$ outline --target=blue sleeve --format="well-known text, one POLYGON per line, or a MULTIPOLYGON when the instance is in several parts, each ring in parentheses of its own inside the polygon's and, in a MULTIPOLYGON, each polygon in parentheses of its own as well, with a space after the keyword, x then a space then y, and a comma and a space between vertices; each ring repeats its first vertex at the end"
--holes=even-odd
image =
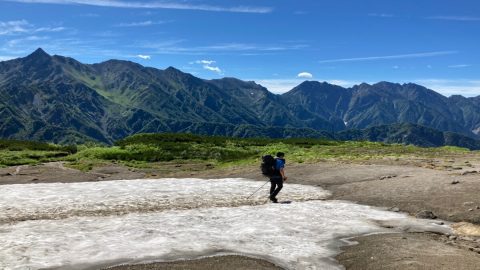
POLYGON ((277 159, 276 164, 276 170, 279 170, 285 167, 285 162, 283 160, 279 159, 277 159))

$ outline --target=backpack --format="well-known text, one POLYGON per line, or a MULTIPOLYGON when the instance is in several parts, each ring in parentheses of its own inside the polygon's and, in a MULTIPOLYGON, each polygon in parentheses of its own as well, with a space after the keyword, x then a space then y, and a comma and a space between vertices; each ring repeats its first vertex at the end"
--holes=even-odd
POLYGON ((275 171, 276 159, 271 155, 264 155, 266 156, 262 156, 262 162, 260 167, 263 175, 267 177, 271 177, 273 176, 275 171))

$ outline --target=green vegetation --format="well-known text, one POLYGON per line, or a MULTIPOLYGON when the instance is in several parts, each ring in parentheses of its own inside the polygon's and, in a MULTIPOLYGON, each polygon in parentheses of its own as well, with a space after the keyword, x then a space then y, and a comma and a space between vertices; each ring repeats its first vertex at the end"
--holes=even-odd
POLYGON ((77 147, 73 145, 66 146, 62 146, 40 142, 13 140, 6 140, 0 139, 0 167, 30 164, 37 164, 41 162, 45 162, 57 160, 73 154, 77 152, 77 147))
POLYGON ((160 163, 172 163, 181 164, 187 162, 211 164, 222 167, 231 165, 252 164, 258 162, 260 156, 281 151, 286 153, 289 162, 298 163, 316 162, 326 160, 360 161, 373 159, 447 156, 447 155, 467 153, 467 149, 455 147, 424 148, 408 145, 390 144, 362 141, 337 141, 321 139, 281 139, 251 138, 247 139, 224 137, 201 136, 189 134, 138 134, 118 141, 115 146, 110 147, 91 144, 77 146, 62 146, 43 143, 4 140, 0 140, 0 166, 7 166, 27 164, 34 164, 47 161, 66 161, 70 167, 87 171, 101 164, 116 162, 132 167, 143 168, 149 168, 154 167, 160 163))

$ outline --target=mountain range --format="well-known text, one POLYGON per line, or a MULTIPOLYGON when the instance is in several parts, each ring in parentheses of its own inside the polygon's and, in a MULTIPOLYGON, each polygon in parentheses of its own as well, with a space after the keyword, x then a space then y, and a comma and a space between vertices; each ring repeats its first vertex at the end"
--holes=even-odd
MULTIPOLYGON (((334 137, 350 139, 369 139, 369 136, 360 135, 362 129, 365 134, 373 128, 384 133, 375 140, 389 141, 390 134, 423 130, 425 134, 441 133, 456 134, 457 141, 474 141, 480 138, 480 97, 467 98, 460 96, 446 97, 417 84, 398 84, 386 82, 356 85, 350 88, 345 88, 324 82, 306 81, 286 93, 277 96, 255 82, 229 78, 210 80, 201 79, 172 67, 162 70, 127 61, 111 60, 97 64, 83 64, 72 58, 55 55, 51 56, 40 48, 26 57, 0 62, 0 138, 7 138, 37 140, 61 143, 96 141, 110 144, 117 140, 136 133, 155 132, 188 132, 200 134, 246 137, 334 137)), ((436 145, 441 142, 427 136, 417 145, 436 145)))

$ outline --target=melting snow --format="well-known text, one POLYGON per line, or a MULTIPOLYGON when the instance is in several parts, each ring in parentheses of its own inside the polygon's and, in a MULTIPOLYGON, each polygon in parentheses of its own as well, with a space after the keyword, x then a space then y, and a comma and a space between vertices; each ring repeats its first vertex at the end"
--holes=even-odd
POLYGON ((85 183, 18 185, 0 186, 0 219, 3 223, 0 227, 0 269, 34 269, 55 267, 80 269, 93 266, 124 262, 181 259, 221 253, 243 254, 267 259, 288 269, 341 269, 332 259, 341 243, 340 238, 369 233, 383 232, 388 229, 379 227, 375 221, 385 221, 412 226, 441 226, 410 218, 403 214, 390 212, 347 202, 318 200, 330 195, 325 191, 316 187, 286 184, 279 197, 294 201, 290 204, 265 204, 269 186, 268 184, 248 201, 247 197, 263 183, 241 179, 202 180, 198 179, 158 179, 85 183))

